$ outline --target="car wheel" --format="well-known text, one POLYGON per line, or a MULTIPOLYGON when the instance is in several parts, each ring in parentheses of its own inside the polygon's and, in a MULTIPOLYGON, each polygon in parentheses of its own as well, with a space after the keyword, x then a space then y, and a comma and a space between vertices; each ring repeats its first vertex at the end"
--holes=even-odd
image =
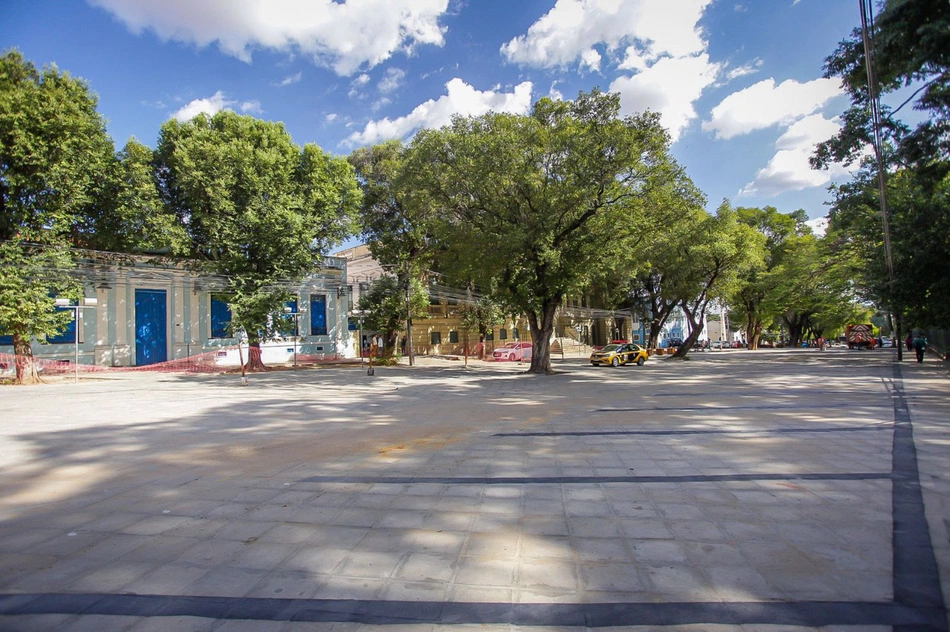
POLYGON ((591 366, 598 366, 598 363, 596 362, 591 362, 591 366))
POLYGON ((643 366, 645 362, 645 360, 643 357, 639 357, 641 358, 638 358, 637 363, 638 366, 643 366))
POLYGON ((614 367, 615 367, 619 366, 620 362, 619 363, 619 358, 615 356, 611 361, 611 365, 614 367))

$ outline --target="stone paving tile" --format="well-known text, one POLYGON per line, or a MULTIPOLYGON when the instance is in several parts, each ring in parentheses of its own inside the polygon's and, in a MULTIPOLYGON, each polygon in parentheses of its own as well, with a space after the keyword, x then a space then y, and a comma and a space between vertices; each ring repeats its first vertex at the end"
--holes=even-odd
MULTIPOLYGON (((657 408, 648 414, 596 410, 603 400, 590 400, 579 416, 534 399, 529 381, 515 381, 501 401, 535 401, 530 423, 509 405, 499 414, 487 415, 493 430, 470 432, 445 448, 434 442, 389 441, 386 454, 344 455, 328 462, 246 463, 232 470, 195 467, 177 471, 157 463, 117 470, 141 478, 61 504, 63 510, 44 521, 38 514, 0 524, 0 585, 41 592, 52 587, 220 597, 352 599, 506 604, 649 603, 893 599, 890 480, 801 480, 794 473, 890 472, 891 431, 802 433, 803 426, 878 424, 893 412, 891 397, 872 394, 861 409, 781 410, 749 407, 757 398, 720 394, 708 385, 706 398, 717 405, 741 404, 731 411, 676 409, 675 397, 658 397, 659 373, 640 372, 632 407, 657 408), (496 432, 656 430, 660 434, 500 437, 496 432), (564 477, 644 477, 687 477, 666 482, 557 482, 564 477), (792 476, 789 480, 702 481, 698 476, 726 476, 758 472, 792 476), (551 483, 493 483, 476 479, 500 477, 551 478, 551 483), (387 482, 386 478, 418 476, 440 482, 387 482), (696 434, 716 427, 732 434, 696 434), (5 535, 19 541, 22 549, 5 543, 5 535), (470 477, 465 484, 447 482, 453 477, 470 477), (340 476, 338 482, 320 481, 321 476, 340 476)), ((184 629, 385 629, 390 632, 404 626, 266 621, 218 621, 196 617, 129 618, 136 632, 164 623, 184 629)), ((419 416, 425 397, 389 400, 387 416, 419 416)), ((594 388, 630 384, 628 375, 599 373, 594 388)), ((770 404, 795 406, 800 394, 779 388, 770 404)), ((738 629, 714 625, 680 625, 665 630, 738 629)), ((950 460, 929 446, 935 469, 950 460)), ((682 368, 661 364, 655 368, 675 377, 682 368)), ((741 630, 780 630, 786 625, 755 625, 741 630)), ((426 398, 440 397, 440 386, 426 385, 426 398)), ((539 629, 502 623, 489 629, 539 629)), ((436 629, 428 624, 413 624, 405 629, 436 629)), ((570 380, 582 380, 586 370, 575 371, 570 380)), ((950 544, 938 553, 950 560, 950 544)), ((934 489, 937 478, 921 476, 934 489)))

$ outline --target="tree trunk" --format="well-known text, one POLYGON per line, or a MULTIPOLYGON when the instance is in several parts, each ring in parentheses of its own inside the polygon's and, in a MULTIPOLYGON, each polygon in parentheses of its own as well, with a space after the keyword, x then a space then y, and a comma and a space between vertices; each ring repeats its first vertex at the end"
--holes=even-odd
POLYGON ((684 358, 695 344, 700 332, 699 324, 705 314, 705 308, 700 309, 698 317, 684 304, 680 305, 689 323, 690 333, 674 354, 673 357, 678 358, 684 358))
POLYGON ((16 371, 15 383, 23 385, 40 383, 40 381, 36 363, 29 339, 25 340, 14 332, 13 336, 16 371))
POLYGON ((248 342, 248 360, 245 369, 250 372, 259 372, 266 371, 267 368, 262 361, 261 352, 260 341, 248 342))
POLYGON ((550 343, 554 328, 555 316, 559 306, 557 302, 542 304, 541 319, 539 323, 537 313, 530 314, 528 319, 533 341, 531 365, 527 372, 538 374, 553 374, 550 364, 550 343))

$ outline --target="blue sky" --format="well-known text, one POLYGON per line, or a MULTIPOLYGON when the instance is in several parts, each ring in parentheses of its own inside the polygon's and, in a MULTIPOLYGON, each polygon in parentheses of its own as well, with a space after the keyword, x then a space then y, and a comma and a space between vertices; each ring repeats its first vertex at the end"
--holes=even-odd
POLYGON ((163 121, 225 108, 284 123, 297 143, 314 142, 330 153, 345 155, 357 147, 393 138, 408 138, 422 126, 441 126, 455 113, 478 115, 490 109, 524 113, 540 97, 570 98, 595 87, 620 93, 624 112, 655 109, 673 137, 672 152, 707 197, 710 211, 725 198, 740 206, 772 205, 785 212, 803 208, 813 220, 827 214, 828 183, 848 176, 843 167, 820 173, 808 169, 807 158, 814 143, 832 135, 848 102, 836 80, 821 79, 823 61, 860 21, 854 0, 354 0, 116 0, 5 0, 0 23, 0 49, 16 48, 37 65, 53 64, 89 82, 118 148, 131 136, 154 148, 163 121))

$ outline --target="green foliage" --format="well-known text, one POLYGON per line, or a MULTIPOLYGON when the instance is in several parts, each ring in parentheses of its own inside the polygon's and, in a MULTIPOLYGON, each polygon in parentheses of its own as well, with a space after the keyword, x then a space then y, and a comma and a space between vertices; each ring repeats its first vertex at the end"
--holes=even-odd
POLYGON ((376 146, 356 150, 348 159, 356 171, 363 193, 363 204, 361 210, 361 221, 364 238, 369 245, 374 258, 381 264, 393 266, 402 269, 407 265, 411 265, 415 276, 419 277, 432 263, 433 252, 428 231, 431 217, 425 197, 412 189, 406 168, 406 151, 401 142, 393 140, 376 146))
MULTIPOLYGON (((385 346, 384 353, 391 354, 395 352, 395 347, 399 332, 403 330, 407 316, 406 285, 405 274, 403 277, 383 276, 373 282, 368 291, 362 294, 359 301, 359 309, 364 312, 363 323, 364 328, 383 332, 385 346)), ((409 307, 412 319, 423 319, 428 317, 428 308, 429 300, 428 293, 422 283, 417 279, 413 278, 410 283, 410 296, 409 307)))
MULTIPOLYGON (((834 188, 835 199, 830 228, 837 240, 836 249, 862 261, 856 268, 856 285, 864 297, 919 326, 950 327, 950 258, 947 254, 950 223, 950 199, 948 195, 948 174, 950 170, 950 4, 942 0, 885 0, 871 30, 873 66, 880 94, 887 95, 911 87, 915 92, 892 112, 883 106, 884 161, 887 174, 886 196, 894 274, 892 281, 885 262, 881 206, 875 171, 867 164, 850 182, 834 188), (899 121, 898 111, 910 102, 922 114, 920 123, 913 128, 899 121)), ((864 154, 873 137, 864 45, 858 28, 826 61, 826 76, 841 77, 851 99, 851 107, 843 115, 844 126, 837 136, 819 145, 811 163, 820 168, 834 161, 854 162, 864 154)))
POLYGON ((188 244, 185 229, 177 216, 165 206, 159 191, 155 173, 153 151, 133 138, 129 140, 123 149, 110 164, 109 179, 106 185, 106 195, 83 215, 79 228, 79 243, 94 250, 127 253, 185 254, 188 244))
POLYGON ((650 190, 669 179, 674 166, 667 152, 668 136, 652 113, 620 118, 618 96, 596 92, 580 94, 575 101, 539 100, 529 116, 492 113, 477 117, 456 117, 450 126, 437 130, 423 130, 414 138, 406 165, 413 190, 420 191, 440 214, 430 224, 438 245, 439 269, 451 280, 473 280, 478 288, 498 288, 494 297, 508 309, 527 315, 535 343, 531 371, 550 372, 549 342, 554 328, 554 316, 565 295, 579 292, 613 262, 608 252, 633 252, 646 210, 650 190))
POLYGON ((102 189, 113 151, 111 140, 106 133, 104 121, 97 111, 97 99, 84 82, 59 71, 54 65, 39 71, 15 50, 0 56, 0 240, 20 240, 34 243, 63 244, 68 240, 82 211, 97 202, 97 195, 102 189))
POLYGON ((735 209, 739 221, 750 227, 764 237, 762 256, 758 264, 747 267, 740 276, 739 282, 730 300, 734 320, 745 322, 745 337, 752 349, 756 349, 764 328, 778 319, 786 307, 782 302, 778 289, 781 284, 785 270, 784 261, 789 249, 796 238, 810 234, 811 230, 806 225, 807 215, 802 209, 785 215, 773 207, 769 206, 762 208, 739 207, 735 209))
MULTIPOLYGON (((913 102, 913 108, 926 114, 914 129, 902 124, 893 111, 883 108, 884 133, 894 146, 902 163, 921 166, 934 161, 944 161, 950 158, 950 4, 944 0, 885 0, 871 30, 873 67, 879 92, 886 95, 909 86, 916 89, 907 102, 913 102)), ((860 29, 855 29, 850 38, 841 42, 838 48, 825 62, 825 77, 840 77, 851 98, 852 105, 843 116, 844 126, 834 138, 820 145, 813 162, 821 167, 832 161, 852 161, 859 158, 873 137, 870 120, 864 45, 860 29)))
POLYGON ((677 246, 677 251, 680 256, 678 267, 668 271, 668 284, 690 324, 690 334, 676 355, 684 356, 698 337, 707 310, 711 302, 724 302, 737 292, 742 282, 742 275, 748 270, 760 266, 765 237, 738 219, 738 213, 725 201, 712 216, 701 210, 696 212, 697 217, 688 223, 677 246))
POLYGON ((950 328, 950 200, 950 173, 938 178, 935 170, 900 169, 888 177, 887 194, 895 275, 895 283, 889 283, 885 259, 879 207, 879 190, 873 174, 868 170, 862 170, 851 182, 835 187, 829 234, 834 238, 836 250, 853 263, 848 271, 862 299, 889 307, 905 317, 910 326, 950 328))
POLYGON ((225 111, 210 117, 201 114, 185 124, 172 120, 164 123, 157 152, 160 187, 164 200, 185 225, 194 257, 207 262, 210 269, 229 278, 235 302, 231 304, 234 325, 247 332, 252 345, 273 336, 270 322, 288 296, 280 282, 296 280, 319 265, 326 250, 352 232, 361 195, 351 168, 344 160, 329 157, 313 144, 301 149, 293 143, 284 126, 225 111))
POLYGON ((13 336, 19 382, 31 382, 37 379, 30 343, 34 337, 41 341, 62 331, 69 321, 69 313, 54 311, 52 295, 78 295, 78 286, 68 277, 74 265, 68 248, 85 210, 94 206, 103 189, 113 149, 102 119, 96 110, 96 98, 85 83, 51 67, 39 71, 15 50, 0 56, 0 262, 0 330, 13 336))
POLYGON ((73 267, 72 256, 67 247, 44 246, 9 241, 0 243, 0 260, 3 264, 0 268, 0 335, 13 335, 15 347, 18 342, 27 344, 35 338, 43 344, 50 337, 60 334, 74 318, 71 312, 55 310, 54 297, 77 299, 81 296, 81 287, 67 272, 73 267))
POLYGON ((462 307, 460 318, 462 326, 467 330, 477 332, 482 339, 497 325, 504 322, 505 314, 501 306, 488 296, 483 296, 477 299, 467 303, 462 307))

